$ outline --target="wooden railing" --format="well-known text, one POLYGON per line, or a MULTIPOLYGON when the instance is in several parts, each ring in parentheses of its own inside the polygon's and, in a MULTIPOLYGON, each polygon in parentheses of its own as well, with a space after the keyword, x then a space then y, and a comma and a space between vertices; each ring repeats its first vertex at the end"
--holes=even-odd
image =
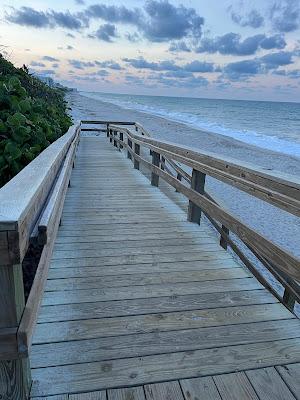
POLYGON ((52 144, 0 190, 0 399, 15 399, 22 400, 28 398, 31 381, 30 374, 29 352, 33 333, 37 318, 39 306, 41 302, 55 238, 60 221, 64 200, 70 177, 80 133, 80 122, 69 129, 67 133, 52 144), (36 242, 43 246, 41 255, 29 296, 25 305, 22 270, 22 262, 31 241, 36 242))
POLYGON ((286 250, 271 241, 243 222, 219 204, 205 189, 205 179, 207 175, 247 193, 298 217, 300 216, 300 180, 293 176, 274 172, 270 173, 250 164, 227 158, 223 158, 211 153, 196 151, 187 147, 164 141, 151 138, 150 134, 141 125, 136 123, 131 129, 117 124, 110 124, 107 131, 107 135, 112 143, 120 150, 126 149, 128 158, 132 159, 135 168, 139 170, 140 162, 151 171, 151 185, 158 186, 160 177, 189 199, 188 217, 189 221, 200 224, 201 212, 205 215, 220 235, 220 245, 225 249, 229 246, 246 266, 266 288, 270 291, 289 309, 293 311, 295 302, 300 302, 300 260, 286 250), (236 235, 249 251, 273 276, 284 288, 283 295, 279 294, 269 282, 238 243, 232 237, 231 232, 236 235), (141 151, 144 147, 151 151, 152 161, 143 156, 141 151), (183 165, 192 169, 192 175, 186 172, 183 165))

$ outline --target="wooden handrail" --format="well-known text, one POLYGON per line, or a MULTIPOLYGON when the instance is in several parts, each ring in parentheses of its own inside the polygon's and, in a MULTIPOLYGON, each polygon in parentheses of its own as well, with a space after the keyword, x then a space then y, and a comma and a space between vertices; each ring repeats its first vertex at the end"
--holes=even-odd
MULTIPOLYGON (((146 147, 154 153, 164 155, 168 163, 190 183, 191 177, 176 163, 179 162, 200 172, 206 174, 240 189, 251 195, 274 205, 294 215, 300 215, 300 182, 296 177, 285 174, 267 172, 252 165, 218 157, 210 153, 202 152, 197 152, 184 146, 179 146, 168 142, 150 138, 149 134, 142 136, 137 134, 130 129, 115 125, 110 125, 109 130, 116 132, 120 132, 128 138, 132 144, 146 147)), ((163 171, 157 166, 144 159, 127 146, 124 139, 120 144, 127 149, 132 159, 144 164, 156 175, 161 177, 187 197, 210 218, 218 221, 238 236, 247 246, 253 252, 259 257, 261 262, 266 262, 276 266, 277 276, 274 269, 268 268, 275 277, 291 288, 298 298, 297 285, 291 286, 284 277, 288 277, 295 281, 300 280, 300 260, 284 249, 267 239, 222 208, 207 194, 202 195, 183 184, 167 171, 163 171)), ((220 233, 223 237, 228 239, 227 233, 220 228, 220 233)), ((120 140, 114 136, 115 141, 120 140)))
POLYGON ((14 382, 21 399, 26 399, 30 386, 30 372, 29 363, 20 359, 27 358, 29 351, 47 276, 56 234, 61 216, 64 199, 70 176, 81 126, 80 121, 69 129, 67 133, 53 143, 37 157, 14 178, 0 190, 0 307, 1 311, 0 348, 1 372, 5 377, 5 369, 9 370, 10 379, 14 382), (29 296, 25 305, 22 271, 22 262, 32 237, 33 231, 38 232, 39 225, 44 235, 43 248, 29 296))
MULTIPOLYGON (((204 173, 216 179, 228 184, 297 216, 300 216, 300 180, 296 177, 291 175, 276 173, 266 173, 261 169, 257 169, 252 165, 244 163, 237 164, 239 161, 219 158, 214 155, 202 152, 196 152, 184 146, 180 147, 171 143, 137 135, 125 128, 126 132, 132 140, 141 145, 143 145, 154 151, 158 151, 168 159, 175 160, 204 173)), ((117 129, 117 127, 112 126, 111 129, 117 129)))

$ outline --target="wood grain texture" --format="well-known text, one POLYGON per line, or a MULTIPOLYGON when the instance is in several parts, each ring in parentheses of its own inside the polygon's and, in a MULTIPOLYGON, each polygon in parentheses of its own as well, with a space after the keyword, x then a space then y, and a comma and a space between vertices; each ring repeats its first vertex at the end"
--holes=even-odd
POLYGON ((247 371, 246 374, 250 382, 254 388, 260 400, 295 400, 295 398, 289 390, 287 385, 284 382, 275 368, 261 368, 263 369, 247 371))
POLYGON ((262 342, 300 337, 300 321, 285 321, 275 321, 248 323, 236 325, 218 326, 203 328, 187 329, 172 331, 134 334, 111 337, 113 336, 81 340, 39 344, 34 345, 31 355, 31 364, 33 368, 109 360, 123 358, 144 356, 153 354, 170 353, 177 351, 192 351, 196 349, 214 348, 232 345, 262 342))
POLYGON ((185 379, 180 381, 181 387, 186 400, 222 400, 215 384, 212 377, 202 377, 204 378, 185 379))
POLYGON ((69 392, 99 390, 106 388, 130 386, 156 382, 204 376, 248 369, 267 366, 285 364, 287 360, 291 362, 298 362, 300 355, 300 339, 289 339, 281 341, 224 347, 217 349, 210 349, 188 352, 184 352, 161 355, 124 359, 66 366, 36 369, 32 371, 34 380, 32 388, 32 395, 37 396, 69 392))
POLYGON ((41 307, 38 321, 41 323, 46 322, 52 322, 78 320, 119 316, 149 314, 155 314, 165 312, 192 310, 196 310, 234 306, 252 305, 259 304, 270 304, 279 302, 265 290, 254 290, 252 291, 222 292, 216 293, 208 293, 196 295, 178 295, 148 298, 146 299, 117 300, 101 302, 80 303, 46 306, 41 307))
POLYGON ((103 277, 89 277, 57 279, 52 279, 47 282, 46 291, 70 290, 74 290, 104 288, 124 286, 131 286, 152 285, 168 283, 191 282, 197 282, 238 279, 250 277, 250 274, 242 268, 234 268, 230 269, 217 269, 213 270, 191 271, 179 272, 159 273, 155 274, 151 273, 139 274, 119 275, 117 280, 115 275, 103 277))
POLYGON ((293 394, 296 398, 298 400, 300 399, 300 363, 296 363, 294 364, 290 364, 282 366, 277 366, 276 368, 279 373, 292 392, 293 394))
POLYGON ((145 298, 165 296, 211 293, 226 292, 258 289, 263 287, 253 278, 240 278, 242 279, 225 280, 198 282, 193 282, 155 285, 137 286, 128 286, 99 289, 88 289, 61 291, 45 292, 43 300, 43 305, 69 304, 76 303, 129 299, 145 298))
POLYGON ((134 387, 130 388, 125 388, 110 390, 107 391, 107 400, 145 400, 145 396, 143 387, 134 387))
POLYGON ((239 372, 223 375, 218 375, 213 378, 219 392, 221 396, 222 400, 260 400, 255 391, 244 372, 239 372))
POLYGON ((146 400, 184 400, 184 398, 178 381, 175 381, 171 382, 166 382, 153 384, 149 385, 145 385, 145 390, 146 400))
POLYGON ((160 331, 164 331, 184 329, 245 323, 273 320, 289 319, 292 315, 286 309, 282 304, 271 304, 265 305, 221 308, 219 309, 199 310, 159 314, 150 314, 139 316, 132 316, 85 320, 80 321, 71 321, 37 324, 34 343, 45 343, 61 341, 78 340, 85 338, 105 337, 109 336, 122 335, 160 331))
POLYGON ((70 394, 68 398, 68 400, 107 400, 107 398, 106 391, 96 391, 94 392, 84 393, 74 394, 70 394))

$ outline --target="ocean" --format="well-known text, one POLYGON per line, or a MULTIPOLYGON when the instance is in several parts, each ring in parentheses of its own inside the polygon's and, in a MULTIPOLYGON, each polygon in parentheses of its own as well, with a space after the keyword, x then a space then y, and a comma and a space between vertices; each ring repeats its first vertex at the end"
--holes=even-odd
POLYGON ((115 104, 124 108, 137 110, 178 122, 200 129, 231 137, 256 146, 294 156, 300 157, 300 103, 257 101, 210 99, 179 97, 113 94, 94 92, 79 92, 84 96, 115 104))

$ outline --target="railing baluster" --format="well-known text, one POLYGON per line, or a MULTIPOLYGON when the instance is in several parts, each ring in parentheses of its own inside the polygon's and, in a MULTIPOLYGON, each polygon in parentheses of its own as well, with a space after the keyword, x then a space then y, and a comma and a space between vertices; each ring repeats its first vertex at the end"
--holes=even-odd
POLYGON ((109 136, 109 123, 107 123, 106 125, 106 129, 107 139, 109 136))
MULTIPOLYGON (((132 150, 132 142, 127 136, 127 142, 128 148, 131 148, 132 150)), ((131 160, 132 158, 132 156, 129 150, 127 152, 127 158, 131 160)))
MULTIPOLYGON (((119 132, 119 135, 120 141, 124 142, 123 141, 123 132, 119 132)), ((123 146, 120 142, 119 147, 120 152, 122 148, 123 150, 123 146)))
MULTIPOLYGON (((228 246, 226 239, 221 234, 220 241, 220 246, 224 248, 226 251, 228 246)), ((222 231, 228 235, 229 235, 230 232, 228 228, 224 225, 222 225, 222 231)))
MULTIPOLYGON (((154 151, 152 151, 152 164, 158 167, 159 167, 160 161, 160 154, 154 151)), ((153 172, 151 174, 151 185, 154 186, 158 187, 159 183, 159 176, 153 172)))
MULTIPOLYGON (((140 155, 140 145, 136 143, 134 145, 134 150, 135 154, 140 155)), ((134 168, 139 170, 139 161, 135 159, 134 160, 134 168)))
POLYGON ((295 310, 294 309, 295 303, 295 297, 290 291, 288 288, 285 288, 283 297, 282 301, 285 306, 291 311, 295 310))
MULTIPOLYGON (((200 194, 204 194, 205 179, 206 175, 206 174, 203 173, 194 169, 193 170, 192 174, 191 187, 192 189, 200 193, 200 194)), ((189 201, 188 214, 188 221, 200 224, 201 214, 201 208, 193 203, 192 201, 189 201)))
MULTIPOLYGON (((179 173, 177 173, 177 181, 178 179, 181 183, 182 179, 182 175, 179 173)), ((177 188, 176 190, 175 188, 175 192, 178 192, 177 188)))

